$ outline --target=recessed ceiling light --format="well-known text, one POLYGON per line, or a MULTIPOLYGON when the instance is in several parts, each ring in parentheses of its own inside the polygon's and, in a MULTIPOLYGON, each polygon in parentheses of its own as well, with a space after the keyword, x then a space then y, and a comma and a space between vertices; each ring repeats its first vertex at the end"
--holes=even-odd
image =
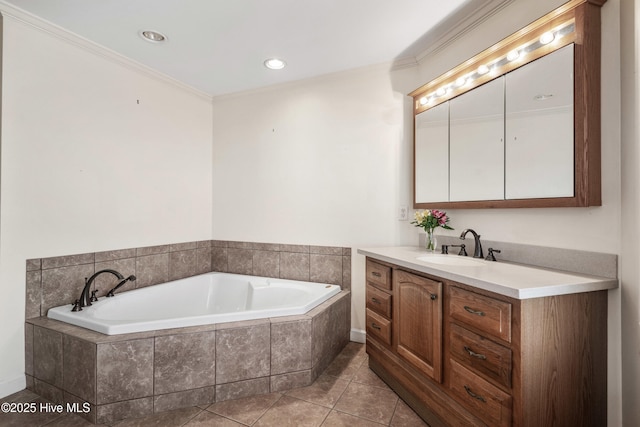
POLYGON ((140 32, 140 34, 145 40, 158 43, 159 42, 163 42, 167 40, 167 37, 161 33, 160 33, 156 31, 149 30, 145 30, 140 32))
POLYGON ((264 61, 265 68, 266 67, 270 69, 277 70, 284 68, 286 66, 286 62, 280 59, 276 58, 271 58, 264 61))

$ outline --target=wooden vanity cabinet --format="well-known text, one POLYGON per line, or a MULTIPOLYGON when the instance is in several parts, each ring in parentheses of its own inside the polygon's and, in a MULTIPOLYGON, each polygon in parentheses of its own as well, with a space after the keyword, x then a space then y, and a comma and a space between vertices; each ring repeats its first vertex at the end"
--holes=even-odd
POLYGON ((387 346, 392 346, 392 324, 391 320, 392 308, 392 295, 391 268, 367 259, 366 266, 366 330, 367 336, 371 336, 376 338, 380 342, 387 346))
POLYGON ((599 291, 519 300, 376 260, 367 259, 367 273, 385 271, 384 283, 378 284, 367 280, 367 350, 370 367, 416 411, 430 426, 606 426, 607 312, 607 291, 599 291), (372 322, 387 321, 390 327, 383 336, 369 325, 370 317, 372 322), (380 300, 380 291, 392 302, 390 311, 368 299, 380 300))
POLYGON ((442 282, 437 281, 400 270, 394 270, 393 275, 394 303, 394 337, 395 335, 394 349, 398 355, 422 373, 439 383, 442 379, 442 282))

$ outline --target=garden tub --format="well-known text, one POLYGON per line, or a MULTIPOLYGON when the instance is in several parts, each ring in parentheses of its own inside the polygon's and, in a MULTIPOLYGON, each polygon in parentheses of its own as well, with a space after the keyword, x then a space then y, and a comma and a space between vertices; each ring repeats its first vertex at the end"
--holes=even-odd
POLYGON ((71 304, 49 309, 47 317, 107 334, 112 335, 247 320, 304 314, 341 291, 340 286, 320 283, 213 272, 117 294, 112 298, 103 297, 81 311, 71 312, 71 304))

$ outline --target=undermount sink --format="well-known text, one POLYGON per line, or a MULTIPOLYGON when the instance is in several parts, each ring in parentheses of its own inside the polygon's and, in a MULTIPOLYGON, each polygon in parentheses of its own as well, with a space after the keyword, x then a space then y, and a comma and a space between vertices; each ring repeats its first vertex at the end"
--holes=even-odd
POLYGON ((482 261, 472 258, 462 256, 452 255, 427 255, 416 258, 417 260, 429 263, 443 265, 458 266, 479 267, 486 265, 482 261))

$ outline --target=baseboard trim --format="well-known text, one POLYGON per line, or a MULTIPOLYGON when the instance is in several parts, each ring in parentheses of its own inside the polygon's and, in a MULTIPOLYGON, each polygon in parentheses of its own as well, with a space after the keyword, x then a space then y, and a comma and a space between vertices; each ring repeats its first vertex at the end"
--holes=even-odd
POLYGON ((351 329, 350 334, 350 340, 354 342, 362 343, 366 343, 366 332, 363 330, 355 329, 351 329))

